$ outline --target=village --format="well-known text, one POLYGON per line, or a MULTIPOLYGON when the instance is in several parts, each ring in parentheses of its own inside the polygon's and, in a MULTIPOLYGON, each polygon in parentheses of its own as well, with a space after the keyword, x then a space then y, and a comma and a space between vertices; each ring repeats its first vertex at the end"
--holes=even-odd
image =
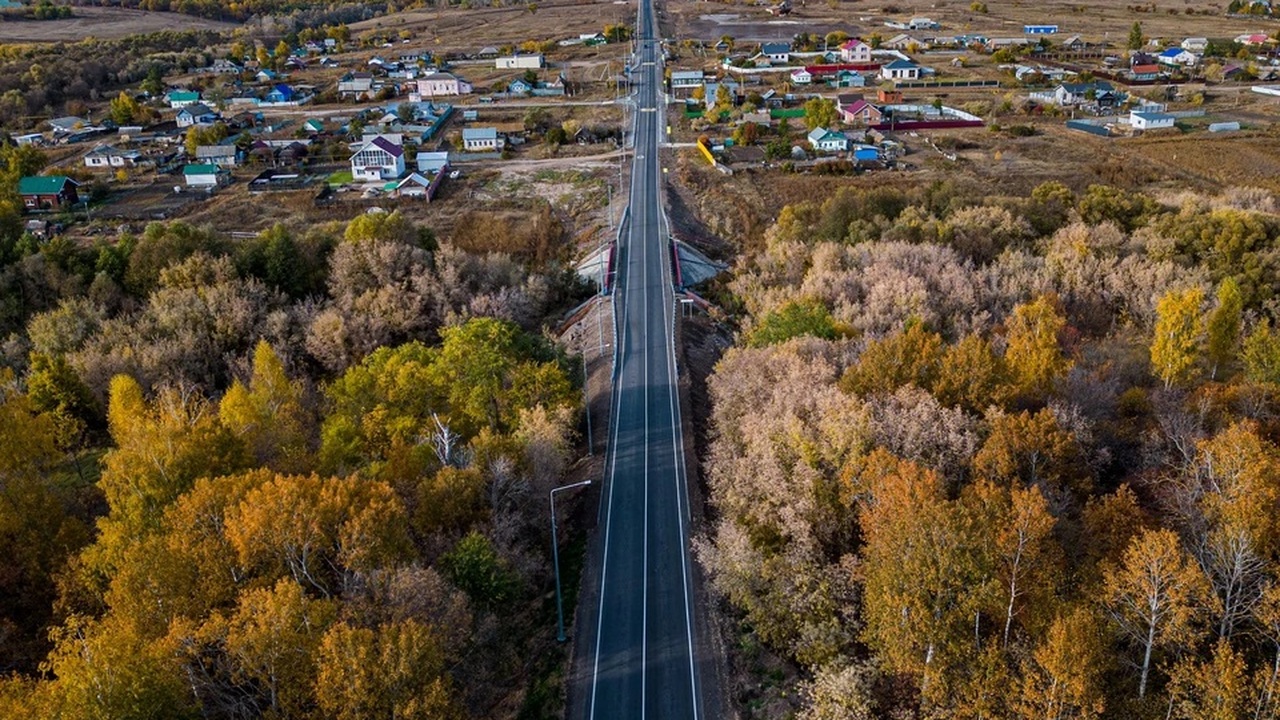
MULTIPOLYGON (((467 179, 507 168, 621 168, 627 145, 630 41, 625 23, 591 33, 470 48, 431 49, 411 32, 367 32, 357 39, 338 27, 274 49, 237 42, 212 56, 208 64, 121 95, 96 113, 56 118, 12 135, 14 142, 41 147, 52 161, 39 177, 22 178, 17 189, 39 236, 79 221, 144 221, 211 212, 229 197, 249 209, 283 201, 312 210, 427 205, 445 195, 462 202, 478 193, 467 179)), ((966 149, 1016 157, 1018 137, 1049 136, 1070 144, 1084 134, 1110 139, 1249 132, 1270 127, 1280 73, 1276 40, 1247 15, 1232 22, 1256 30, 1225 37, 1149 37, 1138 20, 1098 37, 1073 32, 1067 23, 1024 24, 1016 34, 983 33, 968 22, 958 29, 925 16, 864 16, 824 33, 832 18, 807 20, 787 2, 751 8, 745 15, 698 16, 748 31, 751 38, 687 36, 706 29, 673 12, 664 17, 668 147, 725 172, 851 173, 910 170, 964 159, 966 149), (1009 140, 1010 151, 991 148, 1009 140)))

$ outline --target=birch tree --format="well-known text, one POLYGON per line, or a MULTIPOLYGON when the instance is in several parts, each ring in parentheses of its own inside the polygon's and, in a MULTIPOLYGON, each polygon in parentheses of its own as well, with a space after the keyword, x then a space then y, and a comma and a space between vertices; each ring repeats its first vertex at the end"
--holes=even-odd
POLYGON ((1153 658, 1159 650, 1189 645, 1197 636, 1199 628, 1198 608, 1209 590, 1204 576, 1180 546, 1178 538, 1170 529, 1146 530, 1134 539, 1126 550, 1120 565, 1104 571, 1104 603, 1121 632, 1141 652, 1138 699, 1146 696, 1153 658))

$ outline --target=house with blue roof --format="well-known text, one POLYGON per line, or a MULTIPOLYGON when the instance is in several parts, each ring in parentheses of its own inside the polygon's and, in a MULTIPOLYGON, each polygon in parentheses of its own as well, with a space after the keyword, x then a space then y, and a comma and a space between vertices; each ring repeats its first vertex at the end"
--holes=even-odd
POLYGON ((280 103, 291 102, 295 96, 295 90, 286 84, 276 84, 264 97, 265 102, 272 103, 280 103))
POLYGON ((1199 61, 1199 56, 1192 52, 1179 47, 1173 47, 1165 50, 1157 55, 1156 59, 1159 64, 1177 67, 1194 67, 1199 61))

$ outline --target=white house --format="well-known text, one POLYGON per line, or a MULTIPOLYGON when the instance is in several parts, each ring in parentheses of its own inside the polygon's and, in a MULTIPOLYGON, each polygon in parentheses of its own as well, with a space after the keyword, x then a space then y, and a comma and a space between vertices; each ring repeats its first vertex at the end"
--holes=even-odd
POLYGON ((847 63, 870 63, 872 59, 871 47, 859 39, 855 38, 847 41, 840 46, 840 57, 842 62, 847 63))
POLYGON ((182 171, 186 185, 190 187, 210 188, 220 185, 222 171, 217 166, 208 164, 187 164, 182 171))
POLYGON ((1188 37, 1183 40, 1179 47, 1185 50, 1196 53, 1202 53, 1207 50, 1209 41, 1204 37, 1188 37))
POLYGON ((920 67, 913 63, 905 60, 899 59, 881 67, 881 78, 894 81, 901 80, 918 80, 920 76, 920 67))
POLYGON ((1175 127, 1175 116, 1166 113, 1130 111, 1130 124, 1134 130, 1146 131, 1147 130, 1166 129, 1175 127))
POLYGON ((849 140, 844 134, 823 128, 816 128, 806 136, 812 148, 817 152, 843 152, 848 150, 849 140))
POLYGON ((471 94, 473 88, 471 84, 449 73, 441 72, 436 72, 417 79, 417 92, 420 97, 433 97, 471 94))
POLYGON ((1182 48, 1169 48, 1157 55, 1157 60, 1160 64, 1184 67, 1193 67, 1199 62, 1199 56, 1194 53, 1182 48))
POLYGON ((444 151, 437 152, 417 152, 416 158, 417 172, 426 175, 436 174, 448 170, 448 152, 444 151))
POLYGON ((700 70, 677 70, 671 72, 671 87, 674 92, 680 90, 691 91, 696 88, 702 87, 704 80, 704 73, 700 70))
POLYGON ((86 167, 93 168, 117 168, 134 166, 142 154, 135 150, 121 150, 109 145, 98 145, 85 155, 84 162, 86 167))
POLYGON ((176 123, 178 128, 187 128, 193 126, 205 126, 214 124, 218 119, 218 114, 202 103, 195 103, 180 109, 176 117, 176 123))
POLYGON ((489 127, 487 128, 468 128, 463 130, 462 135, 464 149, 473 152, 496 151, 502 148, 503 143, 497 132, 496 128, 489 127))
POLYGON ((792 82, 798 84, 809 84, 813 82, 813 76, 807 69, 801 68, 791 72, 790 77, 792 82))
POLYGON ((789 43, 783 42, 778 42, 774 43, 765 43, 761 45, 761 54, 772 63, 787 64, 790 60, 791 47, 789 43))
POLYGON ((350 161, 353 180, 360 181, 371 181, 398 179, 405 171, 404 147, 383 136, 379 135, 368 140, 351 156, 350 161))
POLYGON ((518 54, 510 56, 495 58, 495 65, 496 69, 540 69, 545 67, 545 57, 541 54, 518 54))
POLYGON ((429 199, 432 187, 432 180, 417 172, 413 172, 395 185, 396 194, 401 197, 418 198, 424 198, 429 199))

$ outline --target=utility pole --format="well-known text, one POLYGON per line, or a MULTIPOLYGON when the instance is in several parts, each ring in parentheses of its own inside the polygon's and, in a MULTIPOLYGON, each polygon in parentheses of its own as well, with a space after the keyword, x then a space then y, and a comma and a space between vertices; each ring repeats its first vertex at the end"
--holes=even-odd
POLYGON ((551 516, 551 535, 553 554, 557 616, 557 641, 562 643, 566 641, 564 625, 562 597, 560 573, 558 558, 558 539, 554 500, 557 492, 590 485, 592 481, 587 480, 581 482, 554 488, 549 493, 551 516))

